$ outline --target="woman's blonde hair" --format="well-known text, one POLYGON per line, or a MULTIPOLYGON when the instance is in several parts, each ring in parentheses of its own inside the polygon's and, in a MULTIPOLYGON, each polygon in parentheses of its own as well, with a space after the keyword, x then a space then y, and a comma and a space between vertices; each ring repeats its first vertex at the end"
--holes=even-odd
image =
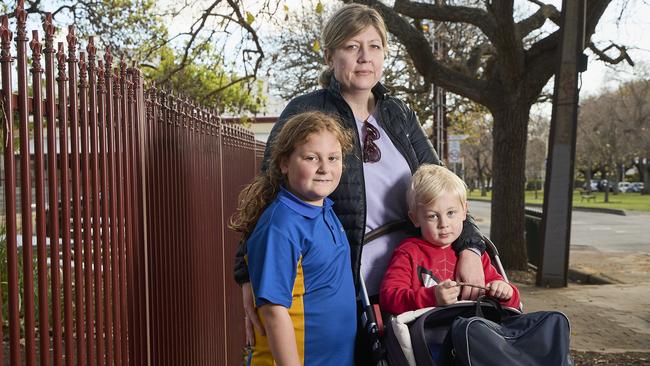
POLYGON ((467 198, 467 187, 465 183, 462 179, 445 167, 437 165, 426 164, 419 167, 417 171, 413 174, 410 185, 407 190, 407 201, 410 212, 415 212, 418 205, 428 205, 444 194, 450 192, 456 195, 464 206, 467 198))
MULTIPOLYGON (((364 31, 367 27, 372 26, 376 29, 380 36, 384 49, 387 45, 387 35, 385 23, 378 11, 365 5, 359 4, 348 4, 340 9, 328 20, 323 29, 321 35, 321 42, 323 49, 332 54, 339 47, 352 37, 364 31)), ((319 84, 326 89, 329 85, 334 71, 331 67, 326 66, 319 78, 319 84)))
POLYGON ((294 116, 288 120, 271 143, 271 153, 268 170, 258 174, 241 192, 239 196, 237 209, 230 219, 229 227, 234 230, 243 233, 245 239, 251 233, 264 209, 275 199, 283 181, 283 176, 281 170, 281 164, 284 159, 289 157, 297 147, 305 143, 311 134, 327 131, 333 134, 339 142, 344 156, 354 148, 353 135, 349 130, 344 129, 338 120, 327 114, 320 112, 305 112, 294 116))

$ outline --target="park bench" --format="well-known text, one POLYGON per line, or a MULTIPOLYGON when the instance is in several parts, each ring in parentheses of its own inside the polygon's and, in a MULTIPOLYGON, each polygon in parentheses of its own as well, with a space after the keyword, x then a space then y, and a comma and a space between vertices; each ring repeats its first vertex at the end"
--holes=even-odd
POLYGON ((581 202, 586 200, 588 203, 590 200, 595 202, 595 199, 596 197, 591 191, 587 190, 582 190, 581 193, 581 202))

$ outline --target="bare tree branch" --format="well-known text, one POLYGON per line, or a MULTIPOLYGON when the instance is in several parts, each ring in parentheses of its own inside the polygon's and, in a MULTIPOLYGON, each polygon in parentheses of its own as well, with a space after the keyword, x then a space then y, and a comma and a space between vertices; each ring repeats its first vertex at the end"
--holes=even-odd
POLYGON ((559 22, 561 14, 554 5, 544 4, 535 0, 529 0, 540 6, 540 9, 529 17, 517 23, 517 31, 520 37, 524 38, 533 31, 542 27, 546 20, 550 20, 559 25, 559 22))
POLYGON ((613 64, 617 64, 623 61, 627 61, 630 66, 634 66, 635 64, 627 52, 627 48, 625 46, 619 45, 612 43, 609 46, 602 50, 598 49, 596 45, 592 42, 588 42, 588 48, 597 55, 599 59, 608 63, 613 64), (613 58, 607 55, 607 51, 614 48, 617 49, 619 53, 618 57, 613 58))
POLYGON ((496 37, 497 30, 496 25, 486 11, 479 9, 470 7, 419 3, 407 0, 396 0, 393 8, 397 13, 417 19, 430 19, 436 21, 460 22, 474 25, 483 31, 488 38, 492 39, 496 37))

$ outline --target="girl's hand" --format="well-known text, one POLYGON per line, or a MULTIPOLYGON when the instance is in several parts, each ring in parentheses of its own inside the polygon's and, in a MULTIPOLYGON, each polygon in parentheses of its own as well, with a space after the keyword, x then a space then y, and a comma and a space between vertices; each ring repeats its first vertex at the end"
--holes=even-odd
POLYGON ((438 284, 434 288, 436 299, 437 306, 445 306, 453 304, 457 302, 458 297, 460 293, 460 288, 458 287, 456 282, 448 279, 438 284))
POLYGON ((247 345, 251 346, 255 346, 255 334, 253 328, 254 326, 258 330, 261 335, 265 335, 265 330, 261 323, 256 311, 254 304, 252 289, 250 282, 245 282, 247 283, 242 284, 242 292, 245 315, 244 321, 245 323, 246 339, 247 345))
POLYGON ((513 289, 509 284, 504 281, 499 280, 495 280, 487 284, 487 288, 489 289, 488 294, 491 296, 496 298, 500 300, 508 300, 512 297, 513 293, 513 289))

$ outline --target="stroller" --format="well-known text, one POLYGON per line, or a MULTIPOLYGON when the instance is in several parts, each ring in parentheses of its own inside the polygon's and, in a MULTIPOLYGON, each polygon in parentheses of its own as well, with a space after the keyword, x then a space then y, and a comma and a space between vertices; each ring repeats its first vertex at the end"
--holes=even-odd
MULTIPOLYGON (((522 314, 520 305, 520 309, 501 307, 497 301, 462 301, 446 307, 426 308, 408 312, 395 316, 382 315, 378 304, 371 304, 362 275, 360 281, 360 295, 363 311, 361 316, 362 326, 366 330, 371 346, 371 356, 375 365, 382 366, 412 366, 416 365, 427 366, 443 366, 444 362, 439 361, 432 353, 432 347, 439 345, 441 349, 446 348, 441 346, 449 341, 450 328, 453 320, 460 317, 469 318, 479 313, 485 318, 496 322, 500 324, 501 318, 522 314), (388 319, 385 325, 382 319, 388 319)), ((366 234, 365 244, 379 237, 398 230, 416 233, 417 232, 407 220, 400 220, 382 226, 366 234)), ((493 264, 507 283, 509 281, 499 258, 497 249, 493 242, 484 237, 488 253, 493 264)))

